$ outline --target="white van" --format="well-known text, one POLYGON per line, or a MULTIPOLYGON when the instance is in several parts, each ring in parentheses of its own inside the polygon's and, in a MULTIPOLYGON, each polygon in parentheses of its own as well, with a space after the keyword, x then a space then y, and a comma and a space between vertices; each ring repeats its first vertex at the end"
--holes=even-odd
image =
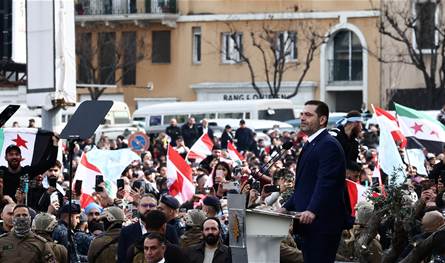
POLYGON ((289 100, 281 99, 265 99, 263 100, 227 101, 207 101, 179 102, 165 103, 146 106, 136 110, 133 114, 133 121, 143 124, 147 130, 153 126, 157 126, 168 125, 171 119, 175 118, 178 123, 185 123, 190 116, 194 116, 197 122, 204 118, 211 119, 219 119, 223 118, 238 119, 250 119, 271 120, 284 121, 294 119, 293 103, 289 100))

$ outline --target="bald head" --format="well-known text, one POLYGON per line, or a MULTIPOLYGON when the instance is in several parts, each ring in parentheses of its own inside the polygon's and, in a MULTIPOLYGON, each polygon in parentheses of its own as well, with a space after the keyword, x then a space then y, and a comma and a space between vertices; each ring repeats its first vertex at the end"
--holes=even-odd
POLYGON ((1 218, 3 221, 3 227, 5 231, 9 231, 11 230, 13 226, 12 222, 13 216, 13 211, 16 205, 17 204, 7 204, 3 209, 1 214, 1 218))
POLYGON ((445 221, 443 215, 438 211, 432 211, 425 213, 425 214, 422 219, 422 227, 425 232, 433 232, 435 231, 443 225, 444 225, 445 221))

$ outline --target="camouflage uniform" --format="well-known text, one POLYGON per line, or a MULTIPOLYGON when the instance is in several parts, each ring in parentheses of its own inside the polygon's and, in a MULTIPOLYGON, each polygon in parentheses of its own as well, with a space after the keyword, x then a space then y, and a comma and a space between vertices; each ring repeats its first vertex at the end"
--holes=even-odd
POLYGON ((51 235, 54 229, 57 224, 57 220, 53 215, 46 213, 39 213, 34 219, 32 225, 32 231, 39 235, 48 240, 48 244, 54 252, 57 262, 68 262, 68 254, 67 249, 63 245, 57 244, 57 242, 52 239, 51 235))
POLYGON ((117 255, 118 239, 122 228, 115 228, 108 231, 101 236, 93 240, 90 247, 88 251, 88 262, 93 263, 97 263, 101 262, 106 263, 110 263, 117 262, 117 255))
POLYGON ((30 232, 22 238, 18 238, 13 231, 0 235, 0 262, 17 263, 52 263, 57 262, 54 253, 51 248, 47 243, 47 240, 42 237, 30 232))
POLYGON ((117 262, 117 257, 118 245, 120 234, 122 228, 122 224, 126 218, 124 213, 121 208, 115 207, 109 207, 105 208, 101 215, 103 221, 111 224, 107 228, 106 232, 101 236, 97 238, 92 241, 88 251, 88 262, 93 263, 110 263, 117 262))
POLYGON ((298 249, 296 244, 291 235, 289 233, 287 237, 287 238, 280 243, 280 262, 283 263, 302 263, 304 262, 302 252, 298 249))
POLYGON ((186 230, 184 234, 180 237, 180 247, 183 249, 187 248, 193 245, 199 244, 201 243, 203 239, 202 230, 201 226, 191 226, 190 228, 186 230))

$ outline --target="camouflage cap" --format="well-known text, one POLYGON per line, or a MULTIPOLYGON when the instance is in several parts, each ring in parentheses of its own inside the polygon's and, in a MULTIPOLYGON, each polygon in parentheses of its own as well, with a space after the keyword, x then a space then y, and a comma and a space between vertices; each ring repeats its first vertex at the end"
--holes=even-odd
POLYGON ((119 221, 124 222, 125 220, 125 215, 123 211, 123 210, 118 207, 114 206, 109 207, 105 208, 101 215, 102 218, 106 218, 109 222, 114 222, 119 221))
POLYGON ((39 231, 52 232, 57 225, 57 221, 55 216, 48 213, 43 212, 38 214, 37 214, 34 219, 32 225, 32 230, 37 231, 39 231))
POLYGON ((274 173, 273 178, 274 180, 278 180, 278 179, 282 178, 286 180, 293 180, 295 177, 294 173, 290 170, 286 168, 282 168, 274 173))

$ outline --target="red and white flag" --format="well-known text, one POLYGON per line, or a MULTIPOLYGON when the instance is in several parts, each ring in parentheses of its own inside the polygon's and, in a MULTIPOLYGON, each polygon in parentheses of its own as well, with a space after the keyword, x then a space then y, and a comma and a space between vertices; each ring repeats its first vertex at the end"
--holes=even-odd
POLYGON ((93 149, 82 154, 80 163, 78 165, 73 181, 80 180, 82 181, 82 193, 80 201, 82 208, 86 207, 89 203, 93 201, 92 195, 95 191, 95 183, 96 175, 103 175, 105 185, 105 189, 109 195, 109 196, 114 197, 117 191, 116 180, 120 178, 121 174, 128 165, 133 161, 140 160, 140 156, 135 153, 129 148, 117 150, 100 150, 94 147, 93 149))
POLYGON ((207 157, 207 156, 212 154, 212 149, 214 144, 212 140, 208 135, 207 133, 204 133, 192 146, 186 157, 187 160, 193 159, 198 163, 207 157))
POLYGON ((395 142, 399 144, 403 148, 405 148, 407 144, 407 139, 403 134, 396 118, 390 113, 378 107, 373 107, 379 124, 381 126, 385 126, 385 128, 389 131, 395 142))
POLYGON ((367 196, 366 198, 367 187, 352 181, 348 179, 346 179, 347 190, 349 195, 349 199, 352 213, 351 212, 351 216, 355 217, 356 211, 356 205, 361 201, 366 201, 367 196))
POLYGON ((233 160, 233 162, 239 165, 241 164, 244 159, 244 156, 238 152, 234 145, 229 140, 227 143, 227 149, 229 157, 233 160))
POLYGON ((181 157, 179 153, 169 145, 167 153, 167 185, 169 190, 169 194, 175 197, 181 204, 191 199, 195 193, 195 187, 193 183, 192 174, 192 170, 185 160, 181 157))

